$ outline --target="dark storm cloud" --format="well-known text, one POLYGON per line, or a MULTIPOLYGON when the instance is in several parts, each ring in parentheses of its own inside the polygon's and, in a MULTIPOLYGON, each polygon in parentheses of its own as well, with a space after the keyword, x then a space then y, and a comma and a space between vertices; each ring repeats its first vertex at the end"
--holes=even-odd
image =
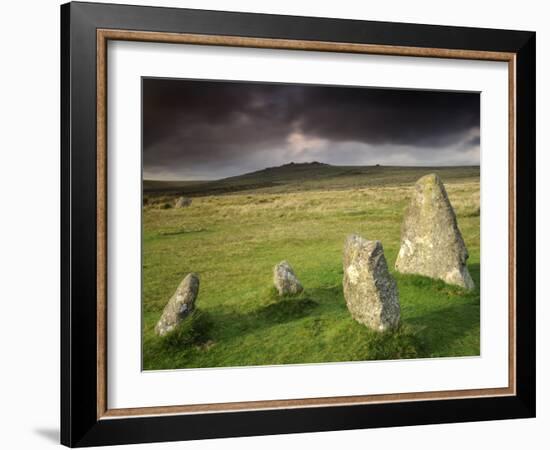
POLYGON ((341 87, 156 79, 143 79, 143 148, 144 176, 152 178, 220 178, 279 164, 317 160, 332 164, 410 164, 428 165, 479 164, 479 94, 461 93, 341 87))

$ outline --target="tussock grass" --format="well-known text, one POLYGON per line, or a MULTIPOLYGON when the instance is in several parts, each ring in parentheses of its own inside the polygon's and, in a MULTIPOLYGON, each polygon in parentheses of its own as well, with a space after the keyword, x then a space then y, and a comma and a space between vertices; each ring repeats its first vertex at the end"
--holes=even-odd
POLYGON ((172 351, 178 351, 187 346, 193 344, 200 344, 209 341, 209 333, 213 325, 213 322, 208 314, 196 309, 184 320, 178 325, 174 331, 161 338, 163 346, 172 351))
POLYGON ((379 333, 372 332, 366 341, 368 359, 375 360, 390 360, 409 359, 421 357, 425 355, 427 346, 423 339, 423 328, 419 327, 415 328, 409 325, 401 324, 397 330, 379 333))

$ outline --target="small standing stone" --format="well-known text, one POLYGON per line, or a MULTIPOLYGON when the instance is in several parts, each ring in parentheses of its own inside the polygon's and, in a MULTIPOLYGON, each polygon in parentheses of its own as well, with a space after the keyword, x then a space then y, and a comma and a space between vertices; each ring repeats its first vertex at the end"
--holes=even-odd
POLYGON ((195 304, 199 289, 199 277, 195 274, 190 272, 182 281, 164 308, 162 315, 155 328, 156 335, 164 336, 175 329, 178 324, 194 310, 195 304))
POLYGON ((369 241, 357 235, 349 235, 344 246, 343 267, 344 274, 343 281, 343 291, 347 306, 353 318, 358 322, 363 324, 376 331, 384 331, 390 329, 394 329, 398 326, 400 318, 400 307, 398 291, 396 282, 389 272, 384 254, 382 245, 380 241, 369 241))
POLYGON ((177 199, 175 204, 175 208, 182 208, 190 206, 192 202, 192 199, 187 197, 183 197, 183 196, 177 199))
POLYGON ((415 185, 413 194, 404 218, 401 234, 401 245, 395 266, 396 270, 403 273, 419 274, 436 279, 440 279, 449 284, 457 285, 469 290, 474 289, 474 283, 469 273, 466 263, 469 256, 462 236, 458 227, 456 217, 441 179, 435 174, 429 174, 419 179, 415 185))
POLYGON ((286 261, 282 261, 274 267, 274 284, 280 296, 287 295, 292 295, 297 294, 303 291, 303 287, 298 279, 289 263, 286 261))

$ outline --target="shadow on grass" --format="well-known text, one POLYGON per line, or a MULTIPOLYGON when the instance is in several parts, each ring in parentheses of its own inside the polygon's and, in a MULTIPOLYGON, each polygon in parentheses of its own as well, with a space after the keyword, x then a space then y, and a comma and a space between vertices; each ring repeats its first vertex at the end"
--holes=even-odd
POLYGON ((321 299, 325 299, 333 303, 336 301, 341 304, 345 305, 343 294, 343 289, 341 284, 335 285, 310 289, 309 288, 308 292, 312 297, 321 299))
POLYGON ((381 332, 369 330, 365 332, 367 336, 365 340, 365 360, 395 360, 416 358, 420 358, 427 354, 427 350, 423 327, 402 323, 396 330, 381 332))
POLYGON ((398 275, 401 293, 402 311, 402 318, 403 322, 413 327, 422 329, 422 338, 425 345, 426 353, 422 357, 459 356, 470 356, 479 355, 480 303, 479 291, 480 275, 480 265, 476 263, 468 266, 470 273, 475 284, 475 288, 472 292, 456 286, 448 285, 441 281, 415 275, 398 275))
POLYGON ((210 334, 213 326, 213 322, 210 314, 206 313, 199 309, 196 309, 176 327, 174 331, 161 338, 162 345, 167 348, 180 349, 186 346, 206 343, 210 338, 210 334))
POLYGON ((468 268, 476 287, 475 291, 476 290, 479 296, 480 288, 480 266, 479 262, 474 264, 468 264, 468 268))
POLYGON ((448 284, 441 280, 435 279, 425 276, 414 274, 404 274, 397 272, 392 272, 397 282, 400 294, 408 288, 412 287, 423 290, 425 295, 428 296, 431 294, 444 294, 450 297, 475 298, 479 298, 480 288, 480 263, 468 264, 468 270, 474 282, 474 289, 470 291, 459 286, 448 284))
POLYGON ((314 308, 318 306, 317 302, 307 297, 305 298, 298 298, 294 299, 290 298, 285 298, 279 301, 261 307, 251 313, 251 315, 265 323, 272 323, 276 324, 298 319, 307 316, 314 308))
MULTIPOLYGON (((471 336, 476 329, 479 331, 480 320, 479 307, 471 303, 467 304, 461 303, 462 304, 451 305, 423 314, 419 316, 407 319, 407 324, 416 327, 422 327, 423 331, 423 340, 425 344, 426 354, 421 355, 425 357, 450 356, 479 355, 479 345, 476 351, 467 351, 459 353, 453 352, 452 348, 458 348, 463 347, 455 344, 471 336)), ((477 339, 479 343, 479 334, 477 339)))
MULTIPOLYGON (((195 367, 190 361, 199 355, 220 344, 229 344, 235 338, 261 330, 267 330, 271 327, 307 317, 318 307, 318 302, 302 294, 296 298, 285 297, 273 302, 265 303, 251 311, 242 313, 228 307, 210 312, 201 311, 197 309, 192 315, 182 321, 174 331, 161 339, 154 335, 144 343, 143 362, 143 370, 156 369, 167 369, 179 367, 195 367), (175 358, 179 362, 173 363, 171 358, 175 358)), ((210 364, 211 368, 220 364, 210 364)), ((234 365, 243 365, 236 363, 230 363, 234 365)))
POLYGON ((243 313, 234 308, 225 308, 221 311, 212 314, 218 324, 223 325, 223 334, 237 335, 254 331, 260 329, 301 319, 311 314, 320 304, 308 296, 304 293, 294 297, 290 296, 273 299, 271 293, 267 298, 267 303, 262 304, 254 310, 243 313))
POLYGON ((157 233, 157 235, 162 237, 167 236, 175 236, 183 234, 191 234, 207 232, 211 231, 205 228, 191 229, 181 228, 181 229, 162 231, 162 230, 157 233))

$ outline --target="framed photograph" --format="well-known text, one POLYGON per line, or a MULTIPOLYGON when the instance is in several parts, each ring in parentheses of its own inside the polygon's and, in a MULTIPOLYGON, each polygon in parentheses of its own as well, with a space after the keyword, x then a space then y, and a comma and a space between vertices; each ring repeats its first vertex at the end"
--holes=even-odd
POLYGON ((535 32, 84 3, 71 3, 61 6, 61 155, 62 191, 61 442, 70 447, 535 417, 535 32))

